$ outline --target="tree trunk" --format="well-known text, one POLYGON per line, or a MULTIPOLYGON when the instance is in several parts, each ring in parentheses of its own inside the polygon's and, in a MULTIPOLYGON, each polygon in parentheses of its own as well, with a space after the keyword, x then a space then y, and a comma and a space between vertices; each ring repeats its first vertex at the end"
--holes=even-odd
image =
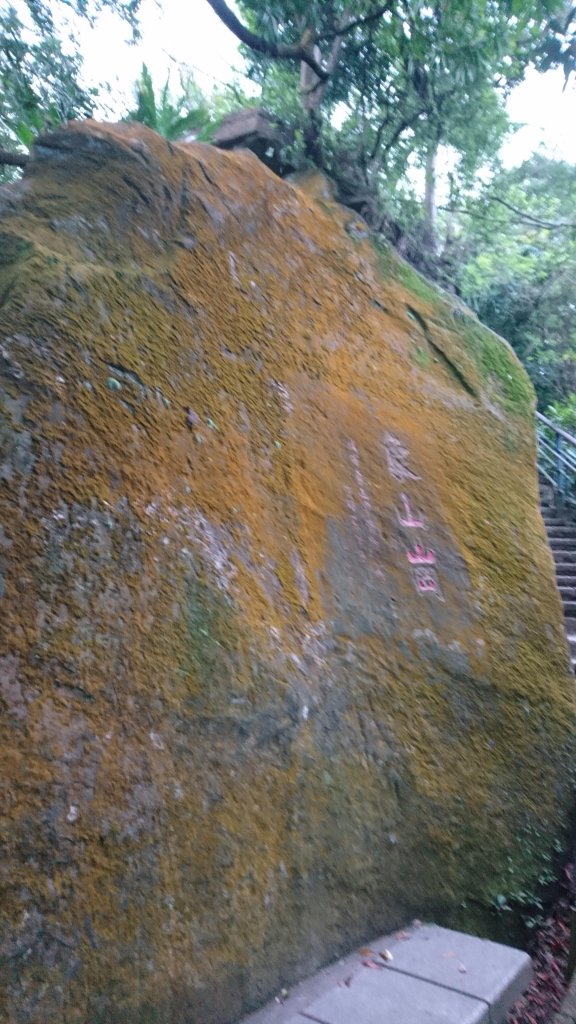
MULTIPOLYGON (((320 110, 325 90, 320 80, 308 64, 300 63, 300 99, 305 114, 304 137, 305 157, 318 167, 322 166, 321 129, 322 125, 320 110)), ((320 63, 321 55, 318 46, 314 48, 314 58, 320 63)))
POLYGON ((424 244, 429 252, 436 255, 438 250, 437 231, 436 179, 436 163, 438 147, 436 143, 430 145, 427 153, 425 171, 424 227, 424 244))
POLYGON ((322 119, 320 113, 316 110, 312 110, 308 112, 304 126, 303 133, 305 157, 321 170, 323 166, 322 135, 322 119))
MULTIPOLYGON (((329 78, 333 75, 339 60, 343 39, 342 35, 336 35, 332 41, 330 52, 326 64, 326 76, 323 80, 318 76, 310 65, 302 62, 300 66, 300 96, 303 109, 306 115, 304 134, 305 156, 319 168, 323 167, 322 140, 322 120, 321 109, 326 92, 329 78)), ((322 58, 320 48, 316 45, 313 49, 313 59, 320 66, 322 58)), ((344 11, 344 23, 348 20, 348 11, 344 11)))

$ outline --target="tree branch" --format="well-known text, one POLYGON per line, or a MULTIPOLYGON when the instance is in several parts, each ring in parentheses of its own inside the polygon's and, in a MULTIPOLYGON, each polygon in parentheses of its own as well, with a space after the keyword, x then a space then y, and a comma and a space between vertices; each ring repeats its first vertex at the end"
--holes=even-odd
POLYGON ((15 152, 0 148, 0 165, 6 165, 24 168, 28 162, 29 158, 28 154, 15 152))
POLYGON ((314 37, 314 42, 328 41, 336 36, 343 36, 347 34, 357 27, 372 23, 380 18, 383 14, 392 9, 392 0, 389 0, 389 2, 381 5, 371 14, 356 18, 348 21, 340 27, 336 27, 333 31, 325 33, 320 33, 314 37))
POLYGON ((396 143, 404 131, 413 126, 426 111, 427 107, 422 107, 412 115, 403 119, 397 127, 392 136, 384 148, 383 152, 384 157, 396 143))
MULTIPOLYGON (((536 226, 548 230, 565 229, 576 230, 576 222, 564 222, 556 223, 543 221, 519 210, 515 208, 505 201, 498 197, 493 196, 492 199, 500 203, 515 213, 520 222, 526 223, 531 226, 536 226)), ((488 214, 480 214, 466 208, 453 205, 438 207, 448 212, 461 213, 474 219, 480 220, 485 222, 488 221, 488 214)), ((506 221, 496 222, 495 227, 505 227, 506 221)))
POLYGON ((273 42, 255 34, 242 24, 224 0, 206 0, 220 19, 239 40, 256 52, 275 59, 300 61, 308 65, 321 81, 327 81, 330 75, 316 60, 313 51, 313 47, 316 41, 309 33, 305 33, 298 44, 285 44, 273 42))
MULTIPOLYGON (((329 55, 325 65, 326 79, 320 80, 316 75, 316 81, 309 85, 306 84, 305 76, 301 78, 303 89, 305 109, 317 109, 322 103, 328 84, 328 79, 334 75, 339 60, 343 39, 342 34, 335 34, 332 39, 332 43, 329 55)), ((319 53, 319 48, 315 43, 315 53, 319 53)))
POLYGON ((554 222, 546 221, 534 216, 527 212, 520 210, 499 196, 491 195, 490 198, 494 201, 499 203, 511 211, 522 220, 543 228, 552 230, 557 229, 569 228, 574 229, 576 226, 576 222, 554 222))

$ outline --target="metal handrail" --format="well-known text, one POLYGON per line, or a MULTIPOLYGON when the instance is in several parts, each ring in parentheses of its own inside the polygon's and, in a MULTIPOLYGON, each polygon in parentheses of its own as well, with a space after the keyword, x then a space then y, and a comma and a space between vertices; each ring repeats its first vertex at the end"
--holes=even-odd
POLYGON ((560 462, 570 468, 576 471, 576 453, 567 453, 560 450, 559 451, 554 447, 544 438, 540 438, 539 443, 541 448, 551 453, 555 460, 560 462))
POLYGON ((538 470, 554 489, 556 501, 576 506, 576 438, 557 424, 537 411, 538 470))
POLYGON ((545 424, 552 429, 576 449, 576 438, 553 421, 537 411, 536 416, 537 420, 545 424))

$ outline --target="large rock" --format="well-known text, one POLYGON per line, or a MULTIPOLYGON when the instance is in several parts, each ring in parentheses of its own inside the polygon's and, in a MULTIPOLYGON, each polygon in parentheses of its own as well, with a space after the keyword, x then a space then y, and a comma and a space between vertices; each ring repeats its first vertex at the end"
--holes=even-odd
POLYGON ((227 154, 202 145, 172 146, 145 129, 84 122, 41 139, 22 183, 3 188, 0 280, 2 638, 2 973, 0 1019, 15 1024, 222 1024, 362 937, 417 915, 452 921, 460 904, 483 907, 532 886, 568 814, 574 718, 559 600, 538 508, 530 385, 509 348, 392 256, 372 249, 362 223, 332 203, 280 182, 250 154, 227 154))
POLYGON ((276 123, 261 108, 250 108, 231 113, 225 117, 213 134, 211 140, 213 144, 223 149, 247 149, 256 154, 274 173, 286 174, 294 169, 289 160, 288 149, 291 139, 289 133, 276 123))

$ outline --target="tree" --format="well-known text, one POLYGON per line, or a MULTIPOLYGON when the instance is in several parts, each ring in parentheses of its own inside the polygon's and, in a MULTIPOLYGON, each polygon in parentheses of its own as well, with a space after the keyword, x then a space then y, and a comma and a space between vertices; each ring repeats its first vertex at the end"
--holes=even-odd
POLYGON ((576 300, 574 286, 576 279, 576 166, 535 155, 520 167, 498 174, 478 198, 462 207, 459 236, 452 255, 452 273, 464 298, 476 311, 481 319, 510 342, 525 365, 535 385, 541 409, 573 403, 576 392, 576 300))
POLYGON ((563 3, 555 0, 436 0, 430 4, 417 0, 362 0, 353 4, 338 0, 240 0, 241 21, 223 0, 206 0, 242 43, 250 59, 252 76, 262 84, 264 104, 301 133, 303 158, 323 168, 337 178, 342 197, 366 215, 375 226, 383 222, 383 199, 405 174, 409 161, 415 159, 426 167, 427 191, 426 215, 421 241, 435 249, 435 160, 440 146, 452 146, 460 157, 454 180, 469 181, 486 155, 495 153, 508 126, 502 104, 507 91, 522 78, 530 61, 544 67, 564 59, 574 14, 563 14, 563 3), (563 54, 544 51, 543 40, 556 39, 563 54), (332 126, 335 110, 344 121, 336 132, 332 126))
POLYGON ((59 39, 50 31, 41 31, 35 24, 25 27, 13 8, 8 8, 0 17, 0 163, 15 167, 24 165, 27 158, 26 150, 37 133, 50 125, 75 117, 88 116, 92 109, 95 94, 79 85, 80 57, 65 52, 59 39))
POLYGON ((136 89, 137 107, 126 115, 126 119, 140 122, 155 130, 168 139, 175 139, 188 132, 198 133, 210 123, 210 113, 209 106, 203 94, 195 82, 191 73, 179 75, 180 85, 180 95, 174 96, 170 90, 170 77, 169 75, 157 98, 156 93, 149 70, 144 63, 136 89))
POLYGON ((174 140, 190 134, 201 141, 210 141, 215 130, 230 112, 249 106, 254 101, 243 93, 235 81, 221 88, 215 87, 209 95, 205 95, 196 82, 192 71, 183 65, 178 68, 179 89, 177 93, 172 91, 170 73, 159 93, 155 87, 147 66, 143 65, 140 77, 135 87, 136 107, 125 115, 124 120, 142 123, 169 139, 174 140))
MULTIPOLYGON (((346 99, 358 86, 360 77, 368 88, 371 80, 381 81, 380 68, 383 62, 386 71, 397 56, 401 58, 415 91, 428 107, 434 98, 430 95, 431 77, 459 70, 451 91, 466 81, 498 77, 500 85, 520 80, 527 62, 542 56, 542 39, 551 37, 550 19, 564 8, 559 0, 534 0, 529 4, 515 0, 439 0, 429 5, 417 0, 358 0, 353 5, 343 0, 241 0, 240 7, 247 22, 242 22, 224 0, 206 0, 221 19, 253 55, 255 60, 270 60, 300 64, 300 94, 304 110, 315 118, 331 93, 339 93, 339 99, 346 99)), ((570 27, 572 14, 565 19, 565 32, 570 27)), ((560 28, 558 18, 552 20, 556 31, 560 28)), ((548 64, 555 62, 550 50, 548 64)))
MULTIPOLYGON (((89 116, 95 103, 96 91, 84 88, 81 83, 81 56, 70 40, 63 41, 56 32, 53 12, 58 3, 49 4, 39 0, 27 0, 18 10, 11 6, 0 9, 0 167, 23 167, 27 160, 27 151, 35 136, 44 129, 68 119, 89 116)), ((91 21, 103 7, 114 10, 130 23, 136 34, 137 30, 136 17, 140 0, 61 0, 61 6, 91 21)))

